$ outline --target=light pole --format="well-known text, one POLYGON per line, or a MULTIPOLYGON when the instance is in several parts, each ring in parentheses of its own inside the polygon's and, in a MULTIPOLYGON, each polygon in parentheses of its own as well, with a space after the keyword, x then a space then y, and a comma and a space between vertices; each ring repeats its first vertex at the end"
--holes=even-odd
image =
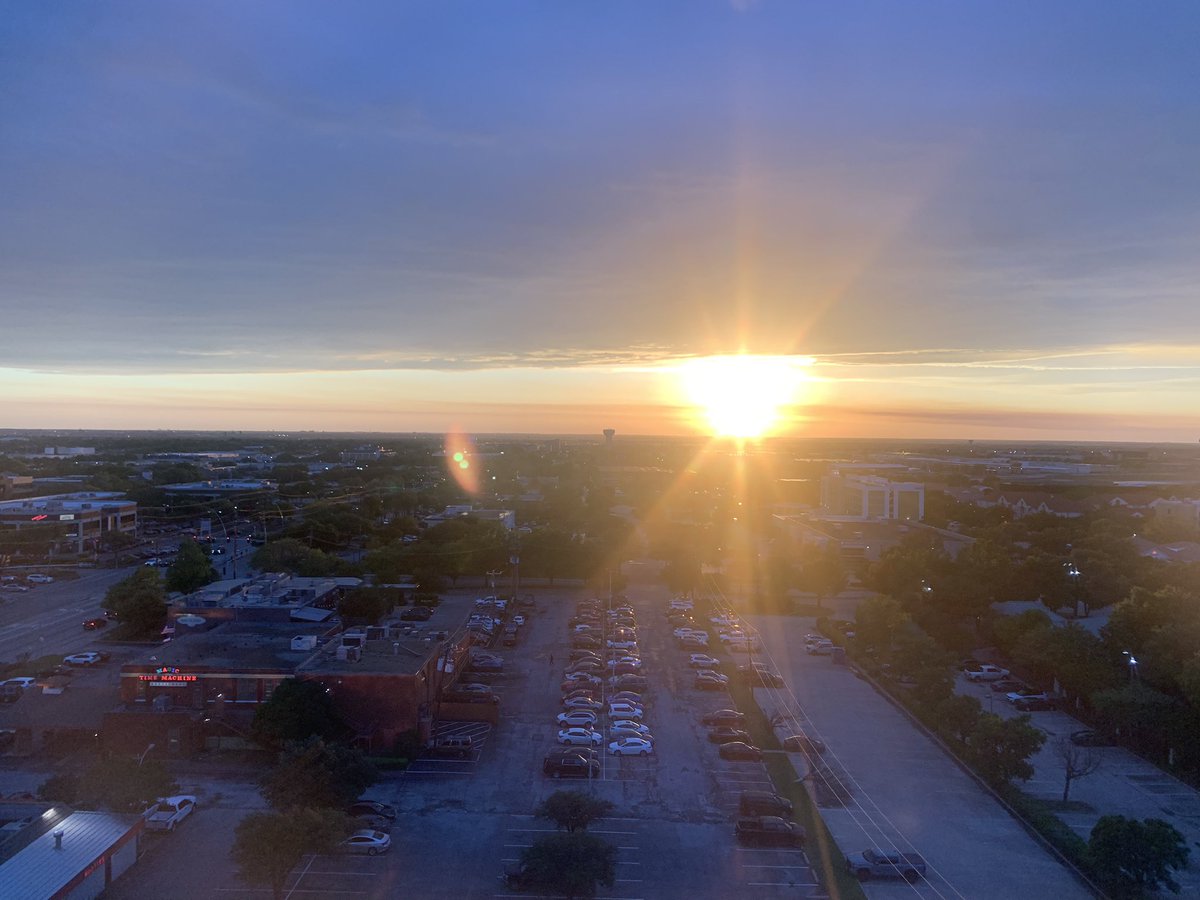
POLYGON ((1074 563, 1066 563, 1067 573, 1072 585, 1073 609, 1075 617, 1079 619, 1080 593, 1080 580, 1082 573, 1074 563))
POLYGON ((149 753, 155 749, 156 743, 150 742, 138 759, 138 766, 140 767, 149 753))

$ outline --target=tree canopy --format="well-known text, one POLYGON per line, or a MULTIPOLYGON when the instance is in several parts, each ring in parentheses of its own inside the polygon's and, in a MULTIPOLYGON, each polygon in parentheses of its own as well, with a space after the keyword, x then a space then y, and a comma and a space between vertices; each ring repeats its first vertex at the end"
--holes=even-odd
POLYGON ((376 778, 376 771, 357 750, 341 744, 328 742, 318 736, 292 744, 282 756, 278 765, 265 776, 261 785, 261 792, 270 805, 281 811, 303 807, 342 808, 354 801, 376 778))
POLYGON ((72 774, 54 776, 41 785, 38 795, 45 799, 58 801, 89 809, 141 813, 157 798, 175 793, 179 788, 161 763, 155 760, 143 760, 121 756, 109 756, 100 759, 79 777, 72 774))
POLYGON ((189 594, 218 579, 217 573, 211 562, 211 557, 195 541, 183 541, 178 555, 166 572, 166 590, 189 594))
POLYGON ((267 885, 277 900, 283 897, 287 876, 306 854, 331 851, 346 832, 346 818, 334 811, 300 808, 285 812, 253 812, 244 817, 237 826, 231 853, 241 879, 252 885, 267 885))
POLYGON ((290 678, 281 682, 268 699, 257 708, 252 727, 256 739, 268 746, 280 747, 289 742, 305 741, 314 735, 328 740, 344 734, 345 726, 336 715, 331 697, 321 683, 290 678))
POLYGON ((612 844, 592 835, 580 832, 549 835, 539 840, 523 852, 521 859, 526 868, 529 880, 543 889, 562 894, 569 898, 585 898, 594 896, 596 885, 611 887, 615 881, 616 849, 612 844))
POLYGON ((1129 896, 1164 886, 1176 894, 1180 887, 1171 875, 1174 870, 1186 867, 1190 853, 1182 834, 1167 822, 1157 819, 1136 820, 1117 815, 1107 815, 1100 818, 1092 830, 1089 841, 1089 851, 1095 865, 1117 883, 1123 896, 1129 896))
POLYGON ((554 792, 534 810, 536 815, 554 822, 556 826, 570 832, 584 831, 593 822, 611 813, 614 805, 610 802, 581 791, 570 790, 554 792))
POLYGON ((164 587, 156 570, 149 568, 140 568, 134 574, 111 586, 106 593, 102 606, 115 613, 118 621, 129 624, 135 630, 146 633, 159 630, 165 622, 167 609, 164 587))

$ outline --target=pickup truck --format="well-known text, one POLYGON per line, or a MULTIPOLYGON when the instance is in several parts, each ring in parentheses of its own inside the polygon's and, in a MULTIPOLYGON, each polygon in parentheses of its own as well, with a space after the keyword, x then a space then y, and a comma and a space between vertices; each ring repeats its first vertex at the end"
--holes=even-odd
POLYGON ((806 835, 804 830, 801 826, 777 816, 741 816, 736 820, 735 835, 739 841, 748 844, 780 846, 803 846, 806 835))
POLYGON ((181 821, 191 814, 196 805, 196 797, 189 795, 180 795, 171 797, 160 798, 155 806, 151 807, 145 814, 146 828, 153 831, 173 831, 181 821))
POLYGON ((967 679, 974 682, 995 681, 1006 677, 1010 674, 1009 670, 990 664, 984 664, 975 669, 968 669, 964 670, 964 674, 967 679))
POLYGON ((861 881, 866 881, 872 878, 901 878, 910 883, 916 882, 926 875, 926 863, 920 855, 913 853, 885 852, 877 849, 867 849, 861 853, 847 854, 846 859, 847 870, 861 881))

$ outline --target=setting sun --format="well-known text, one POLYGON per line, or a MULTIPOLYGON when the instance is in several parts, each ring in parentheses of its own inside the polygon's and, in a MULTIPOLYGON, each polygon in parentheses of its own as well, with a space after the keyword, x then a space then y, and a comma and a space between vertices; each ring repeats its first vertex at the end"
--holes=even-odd
POLYGON ((804 357, 742 355, 701 357, 685 362, 679 368, 682 384, 688 398, 705 418, 712 433, 720 437, 755 438, 768 435, 781 419, 786 406, 793 402, 800 386, 807 378, 802 369, 812 361, 804 357))

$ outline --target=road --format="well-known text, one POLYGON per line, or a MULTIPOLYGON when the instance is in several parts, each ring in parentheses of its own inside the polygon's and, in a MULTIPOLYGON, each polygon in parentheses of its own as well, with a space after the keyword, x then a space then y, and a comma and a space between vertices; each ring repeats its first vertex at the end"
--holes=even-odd
POLYGON ((53 584, 33 586, 27 593, 1 593, 4 601, 0 606, 0 661, 10 662, 27 653, 32 658, 47 654, 66 654, 90 648, 102 632, 84 631, 81 626, 83 620, 103 615, 101 604, 108 587, 136 571, 136 566, 117 569, 82 570, 78 580, 56 580, 53 584))

